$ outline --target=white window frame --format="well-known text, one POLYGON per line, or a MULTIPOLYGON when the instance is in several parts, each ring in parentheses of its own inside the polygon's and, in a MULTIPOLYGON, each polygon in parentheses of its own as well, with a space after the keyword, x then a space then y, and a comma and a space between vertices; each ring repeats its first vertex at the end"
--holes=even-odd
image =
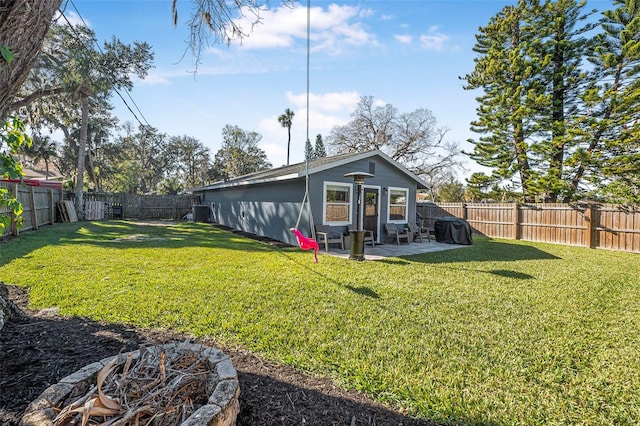
POLYGON ((324 181, 323 186, 323 198, 322 221, 322 225, 328 225, 337 226, 348 225, 352 222, 353 212, 353 193, 354 191, 353 184, 349 183, 342 182, 324 181), (330 221, 332 222, 326 220, 327 214, 327 190, 329 186, 337 186, 347 188, 349 192, 348 210, 349 209, 347 221, 330 221))
POLYGON ((389 187, 387 194, 387 223, 404 224, 408 223, 409 205, 409 188, 395 187, 389 187), (405 218, 402 220, 391 220, 391 197, 392 191, 401 191, 405 193, 405 218))

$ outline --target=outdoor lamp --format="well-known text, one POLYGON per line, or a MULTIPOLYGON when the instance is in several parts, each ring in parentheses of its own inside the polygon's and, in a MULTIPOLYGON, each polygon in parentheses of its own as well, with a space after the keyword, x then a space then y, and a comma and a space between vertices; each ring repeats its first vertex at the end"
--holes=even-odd
POLYGON ((370 177, 374 177, 374 175, 366 172, 351 172, 344 175, 346 177, 353 177, 355 185, 360 185, 364 184, 366 178, 370 177))
POLYGON ((366 178, 374 177, 374 175, 366 172, 353 172, 343 175, 346 177, 352 177, 356 186, 357 197, 356 208, 356 231, 350 231, 351 238, 350 253, 349 259, 354 260, 364 260, 364 231, 362 228, 361 212, 362 208, 362 186, 364 183, 366 178))

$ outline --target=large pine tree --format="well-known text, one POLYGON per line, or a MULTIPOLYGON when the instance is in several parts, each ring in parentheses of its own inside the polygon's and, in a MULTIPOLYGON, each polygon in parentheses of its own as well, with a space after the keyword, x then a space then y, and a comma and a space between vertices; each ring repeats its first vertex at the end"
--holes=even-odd
POLYGON ((542 171, 539 183, 543 200, 554 202, 567 199, 572 192, 569 174, 571 168, 567 160, 575 152, 578 142, 575 137, 583 123, 583 111, 580 97, 589 81, 589 75, 583 67, 589 42, 585 34, 593 28, 593 24, 582 24, 592 13, 583 11, 587 1, 564 0, 548 1, 533 8, 533 26, 539 33, 539 42, 534 43, 534 58, 542 63, 541 72, 536 78, 541 82, 544 88, 544 105, 538 118, 539 140, 536 144, 536 168, 542 171))
POLYGON ((584 103, 584 111, 582 132, 576 135, 580 142, 579 148, 570 160, 573 167, 571 175, 571 188, 578 193, 580 182, 585 182, 592 188, 596 188, 596 194, 611 201, 640 203, 640 94, 640 11, 639 4, 634 0, 615 0, 616 9, 603 12, 601 23, 602 31, 594 39, 592 53, 588 59, 593 65, 590 87, 582 94, 581 99, 584 103))
POLYGON ((467 89, 482 89, 484 94, 478 97, 477 120, 472 123, 472 130, 481 134, 479 140, 469 140, 475 147, 469 155, 480 164, 492 168, 494 182, 509 180, 520 185, 525 200, 557 201, 571 193, 567 170, 567 158, 577 149, 573 137, 581 123, 582 111, 579 96, 588 82, 587 75, 581 67, 585 57, 587 42, 584 35, 592 26, 581 24, 589 15, 582 12, 586 3, 573 0, 544 1, 534 0, 521 0, 514 6, 507 6, 480 31, 474 51, 478 53, 474 71, 466 77, 467 89))
POLYGON ((465 77, 467 90, 482 88, 484 93, 476 99, 479 103, 477 110, 478 119, 471 124, 473 131, 482 135, 476 140, 469 140, 474 146, 473 152, 468 155, 479 164, 493 169, 492 181, 497 182, 514 178, 519 181, 526 199, 536 192, 533 187, 534 180, 529 162, 529 153, 528 139, 535 130, 532 123, 535 113, 534 107, 539 96, 535 89, 536 83, 532 77, 536 73, 537 63, 525 54, 533 38, 530 26, 526 24, 526 2, 520 1, 517 6, 508 6, 492 19, 486 27, 480 28, 474 51, 478 54, 474 71, 465 77))

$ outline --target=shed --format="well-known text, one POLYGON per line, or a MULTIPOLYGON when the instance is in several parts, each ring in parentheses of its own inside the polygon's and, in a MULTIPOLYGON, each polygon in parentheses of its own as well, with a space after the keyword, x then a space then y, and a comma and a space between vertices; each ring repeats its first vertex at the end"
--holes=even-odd
MULTIPOLYGON (((416 193, 418 189, 427 189, 427 183, 379 150, 344 154, 312 160, 308 165, 310 205, 314 223, 339 232, 347 232, 348 226, 355 226, 356 193, 353 179, 343 175, 352 172, 367 172, 375 176, 367 179, 363 187, 364 196, 362 210, 363 228, 374 232, 376 242, 384 241, 384 223, 403 224, 416 221, 416 193)), ((193 194, 199 198, 202 205, 208 206, 208 217, 209 221, 239 230, 271 238, 294 245, 296 241, 290 230, 296 224, 305 193, 306 164, 303 162, 246 175, 193 189, 193 194)), ((308 210, 305 206, 299 228, 304 235, 311 235, 308 210)))

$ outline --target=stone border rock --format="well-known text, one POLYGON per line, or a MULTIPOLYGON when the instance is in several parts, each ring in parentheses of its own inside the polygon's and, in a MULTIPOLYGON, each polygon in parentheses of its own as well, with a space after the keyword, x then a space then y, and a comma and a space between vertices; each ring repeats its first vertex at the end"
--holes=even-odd
MULTIPOLYGON (((148 351, 172 350, 196 352, 206 357, 211 368, 215 368, 217 379, 216 385, 206 404, 193 413, 181 426, 234 426, 240 409, 238 399, 240 390, 237 372, 231 360, 226 354, 215 348, 197 344, 185 343, 172 343, 163 345, 148 347, 148 351)), ((88 391, 92 383, 96 380, 98 372, 108 363, 117 357, 124 362, 130 353, 125 353, 114 357, 110 357, 86 366, 70 375, 63 378, 56 384, 49 387, 34 401, 27 408, 19 423, 20 426, 53 426, 53 420, 57 415, 50 405, 59 406, 71 393, 81 395, 88 391)), ((130 352, 134 360, 140 356, 140 350, 130 352)))

